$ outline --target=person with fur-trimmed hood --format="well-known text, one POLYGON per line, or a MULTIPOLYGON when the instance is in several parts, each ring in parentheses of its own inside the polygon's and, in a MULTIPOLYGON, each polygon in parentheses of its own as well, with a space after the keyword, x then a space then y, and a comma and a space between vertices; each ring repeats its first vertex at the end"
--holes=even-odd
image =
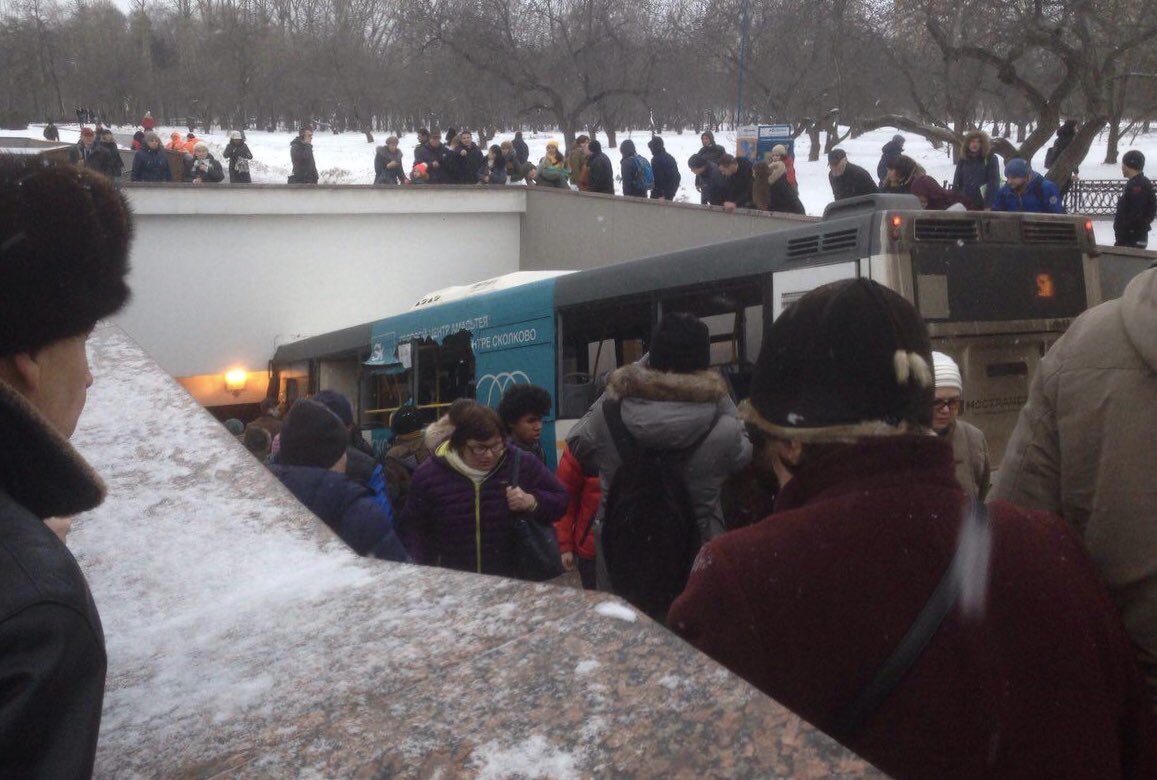
MULTIPOLYGON (((702 540, 709 540, 723 533, 724 527, 720 496, 723 482, 749 464, 752 447, 721 374, 710 368, 710 338, 707 325, 690 313, 668 312, 654 329, 648 354, 642 361, 617 368, 609 377, 606 390, 568 434, 567 445, 587 474, 599 473, 602 494, 605 498, 622 462, 611 435, 603 408, 607 400, 620 401, 623 424, 641 446, 661 450, 680 450, 688 447, 707 434, 684 466, 684 474, 702 540)), ((609 574, 601 554, 596 553, 598 588, 610 590, 609 574)), ((601 528, 605 501, 595 521, 596 548, 601 549, 601 528)))
POLYGON ((654 176, 654 186, 651 191, 650 198, 673 201, 676 197, 681 180, 681 176, 676 159, 665 149, 665 143, 661 137, 655 136, 647 143, 652 155, 651 163, 654 176))
POLYGON ((1001 185, 999 158, 991 152, 991 142, 988 134, 980 130, 973 130, 964 135, 954 175, 952 189, 968 198, 972 203, 990 210, 1001 185))
POLYGON ((772 516, 728 533, 702 548, 685 590, 669 610, 667 625, 685 639, 894 778, 1154 777, 1157 742, 1145 690, 1119 617, 1077 535, 1058 517, 997 502, 984 506, 970 501, 956 481, 951 443, 930 434, 933 394, 930 339, 920 315, 905 298, 871 280, 860 278, 824 285, 802 297, 768 327, 742 414, 756 440, 756 464, 781 484, 772 516))
POLYGON ((92 774, 101 716, 107 661, 100 617, 83 574, 63 540, 65 522, 55 533, 48 520, 73 516, 99 506, 105 495, 105 485, 69 442, 85 404, 87 389, 93 382, 84 345, 97 322, 121 310, 131 294, 126 283, 132 228, 130 208, 109 179, 97 173, 28 156, 0 156, 0 557, 0 778, 88 778, 92 774))
POLYGON ((787 167, 783 161, 775 159, 768 164, 767 180, 768 184, 768 210, 775 212, 783 212, 805 215, 806 211, 796 191, 789 183, 787 167))

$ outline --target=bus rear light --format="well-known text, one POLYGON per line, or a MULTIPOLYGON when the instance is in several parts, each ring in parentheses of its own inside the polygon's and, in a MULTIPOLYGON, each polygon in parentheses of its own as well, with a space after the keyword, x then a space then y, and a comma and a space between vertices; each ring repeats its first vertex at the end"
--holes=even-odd
POLYGON ((899 215, 893 215, 890 220, 891 229, 890 230, 890 237, 892 241, 899 241, 901 237, 901 230, 903 223, 903 218, 899 215))
POLYGON ((1084 224, 1085 230, 1089 237, 1093 237, 1094 228, 1094 224, 1091 219, 1087 219, 1084 224))

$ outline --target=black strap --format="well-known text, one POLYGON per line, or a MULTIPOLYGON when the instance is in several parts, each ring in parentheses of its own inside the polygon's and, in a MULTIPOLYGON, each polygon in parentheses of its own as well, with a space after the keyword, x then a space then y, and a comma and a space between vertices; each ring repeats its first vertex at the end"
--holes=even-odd
POLYGON ((988 553, 991 532, 985 505, 977 499, 972 499, 953 558, 930 597, 904 637, 887 660, 877 671, 873 678, 844 710, 836 721, 832 734, 845 742, 853 738, 890 695, 922 654, 946 617, 958 600, 967 577, 975 576, 977 562, 988 553))

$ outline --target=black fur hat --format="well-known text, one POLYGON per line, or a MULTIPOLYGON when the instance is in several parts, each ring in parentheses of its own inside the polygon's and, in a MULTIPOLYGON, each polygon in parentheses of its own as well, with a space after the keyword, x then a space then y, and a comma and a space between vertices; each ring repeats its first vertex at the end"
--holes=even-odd
POLYGON ((742 406, 742 416, 752 424, 780 438, 819 441, 852 440, 865 436, 914 431, 930 426, 934 393, 930 342, 925 325, 914 307, 898 294, 870 280, 856 279, 830 283, 807 294, 781 315, 768 329, 753 376, 750 397, 742 406))
POLYGON ((88 332, 101 319, 120 310, 131 294, 126 282, 132 225, 130 207, 108 178, 67 164, 47 163, 39 158, 0 155, 0 355, 32 351, 60 340, 88 332))

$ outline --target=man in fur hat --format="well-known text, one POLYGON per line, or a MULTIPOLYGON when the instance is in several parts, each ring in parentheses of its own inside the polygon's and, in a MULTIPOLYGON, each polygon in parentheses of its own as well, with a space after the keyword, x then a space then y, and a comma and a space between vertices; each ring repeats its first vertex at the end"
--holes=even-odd
MULTIPOLYGON (((707 325, 689 313, 674 312, 665 314, 653 331, 649 354, 639 363, 629 364, 611 372, 606 391, 569 433, 567 445, 587 474, 600 474, 603 497, 608 496, 616 473, 622 463, 603 410, 608 399, 620 401, 621 417, 627 430, 641 446, 654 450, 681 451, 705 436, 685 464, 685 479, 703 541, 724 533, 720 493, 725 480, 748 465, 752 449, 721 374, 710 369, 710 339, 707 325)), ((610 590, 609 576, 602 555, 597 555, 599 589, 610 590)), ((601 545, 601 526, 605 503, 599 509, 595 522, 596 545, 601 545)))
POLYGON ((805 295, 768 329, 753 378, 751 397, 740 409, 754 435, 757 466, 774 473, 781 485, 773 516, 715 539, 702 549, 685 590, 669 611, 668 625, 691 643, 894 777, 1142 777, 1154 773, 1154 734, 1145 691, 1123 628, 1077 536, 1058 517, 997 502, 987 509, 969 501, 956 481, 951 445, 929 433, 934 395, 929 337, 920 316, 906 299, 868 279, 829 284, 805 295))
POLYGON ((96 322, 120 309, 130 296, 126 282, 131 226, 129 206, 105 176, 68 165, 46 165, 37 158, 0 156, 0 557, 0 777, 82 778, 91 776, 100 721, 107 661, 100 620, 83 574, 63 542, 44 522, 97 507, 105 495, 102 482, 67 441, 75 429, 91 382, 85 343, 96 322))

